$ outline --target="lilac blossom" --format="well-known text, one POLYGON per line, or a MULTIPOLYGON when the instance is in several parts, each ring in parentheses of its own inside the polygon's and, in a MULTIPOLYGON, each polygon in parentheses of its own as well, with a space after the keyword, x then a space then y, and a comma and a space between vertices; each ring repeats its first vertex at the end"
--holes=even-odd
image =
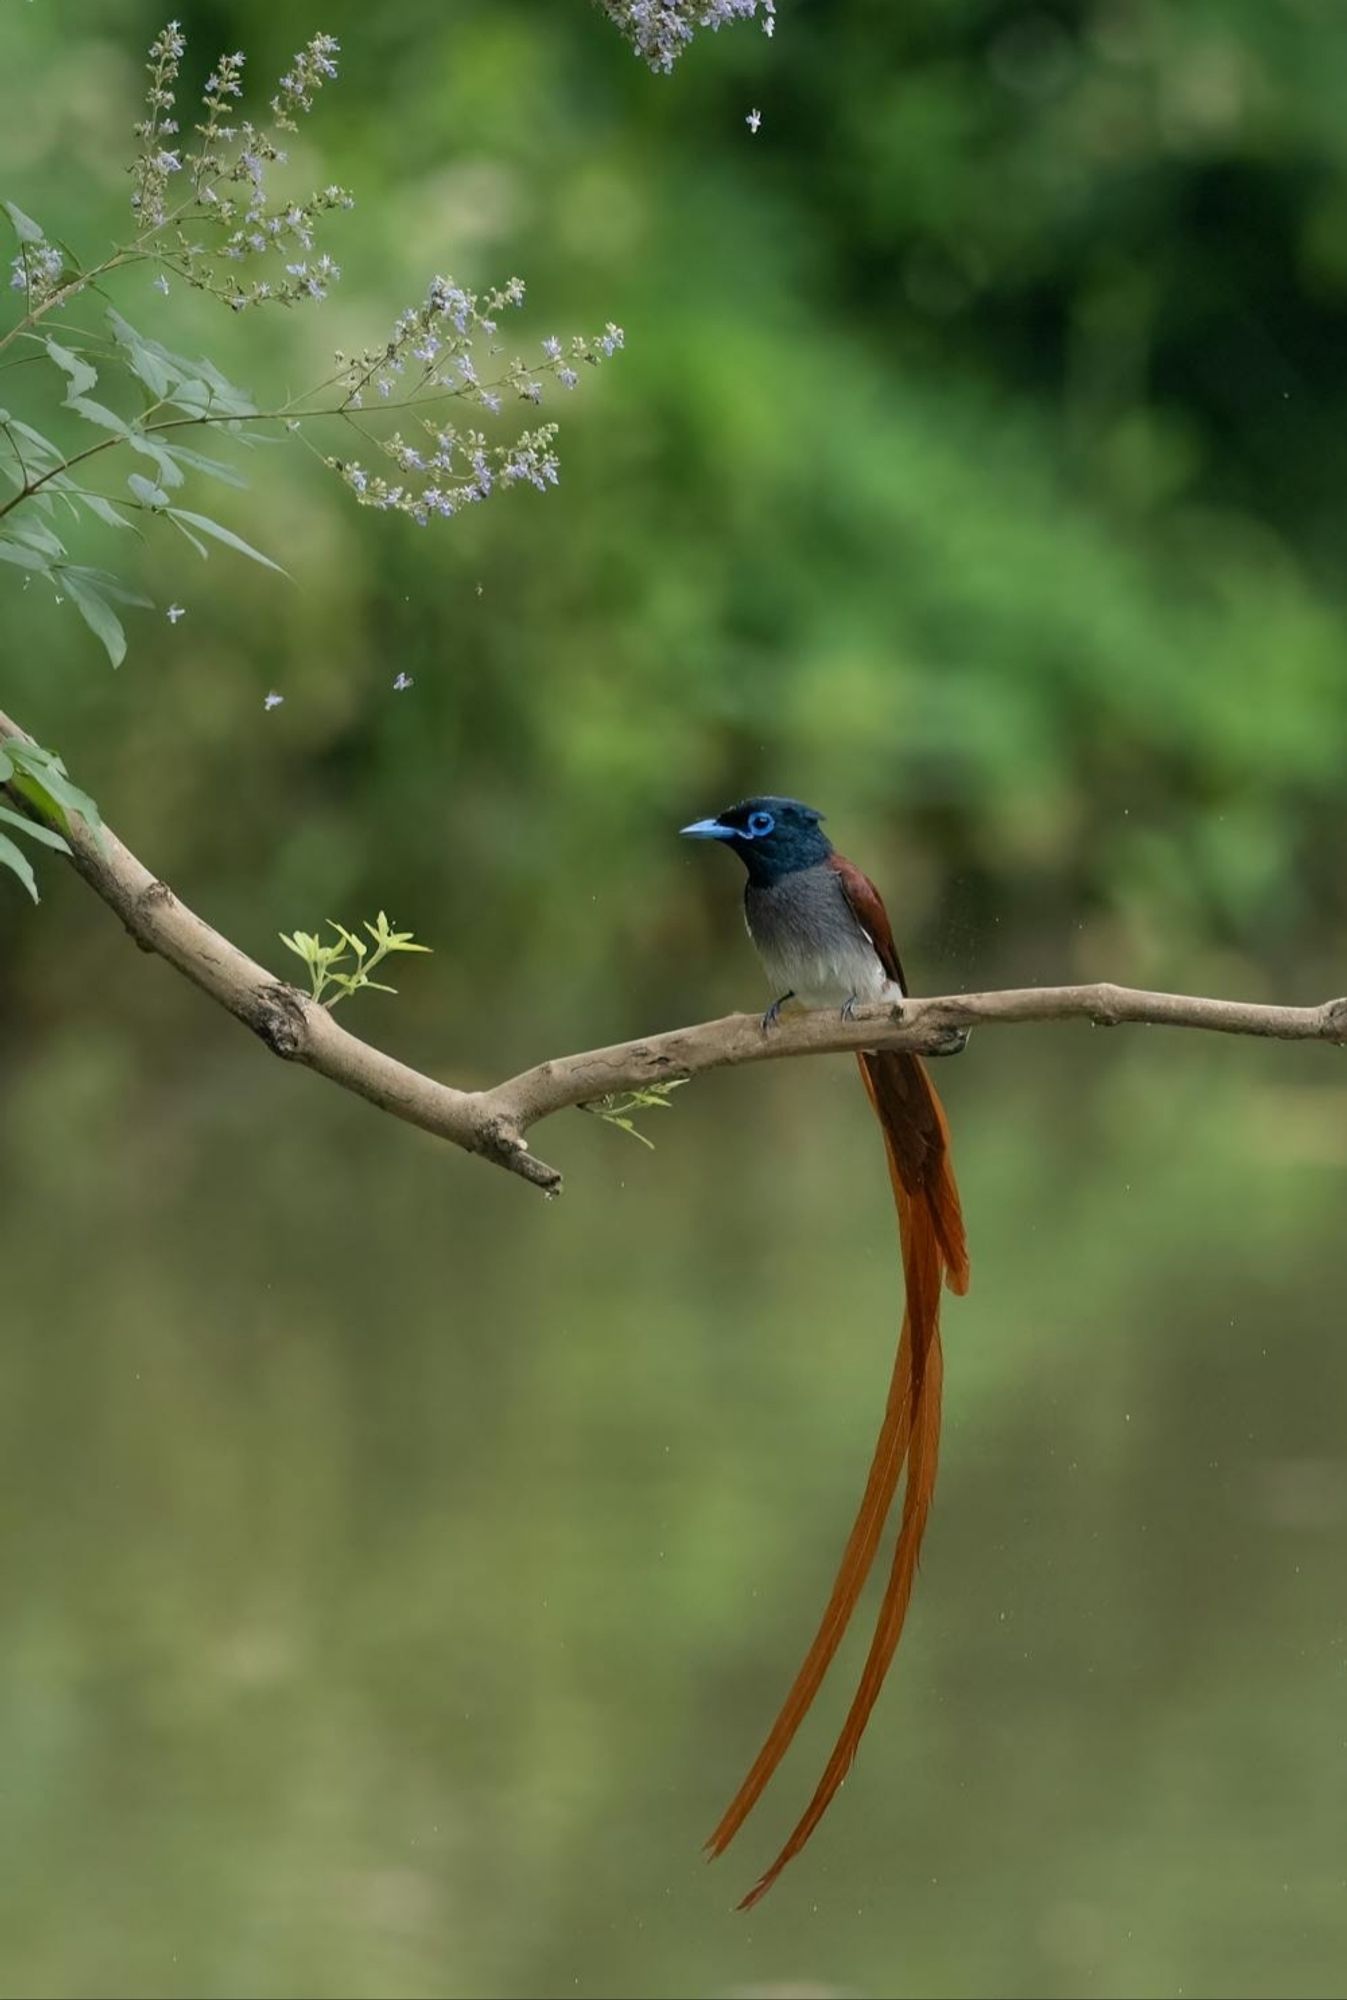
POLYGON ((635 50, 655 71, 668 74, 699 28, 714 30, 736 21, 758 19, 769 37, 776 26, 774 0, 600 0, 600 4, 635 50))

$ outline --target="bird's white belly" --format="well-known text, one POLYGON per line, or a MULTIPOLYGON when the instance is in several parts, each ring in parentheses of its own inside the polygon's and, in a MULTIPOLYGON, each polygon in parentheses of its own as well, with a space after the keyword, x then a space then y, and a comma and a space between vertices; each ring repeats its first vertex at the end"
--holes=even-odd
POLYGON ((790 993, 805 1007, 841 1006, 851 999, 860 1004, 901 997, 901 989, 887 977, 875 951, 861 932, 854 943, 837 941, 824 950, 811 950, 808 946, 788 944, 782 940, 754 938, 775 999, 790 993))
POLYGON ((760 885, 750 882, 745 892, 745 912, 749 931, 771 985, 773 1001, 789 995, 806 1007, 842 1007, 848 1002, 863 1004, 901 996, 901 989, 889 979, 871 939, 853 909, 834 870, 823 865, 791 873, 774 884, 760 885))

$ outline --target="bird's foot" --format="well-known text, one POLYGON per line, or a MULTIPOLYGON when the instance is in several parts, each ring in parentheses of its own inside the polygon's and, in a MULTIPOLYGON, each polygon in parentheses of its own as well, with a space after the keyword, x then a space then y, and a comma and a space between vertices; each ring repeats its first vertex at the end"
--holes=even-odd
POLYGON ((849 1022, 854 1019, 858 1003, 857 996, 853 993, 846 998, 840 1009, 840 1017, 842 1021, 849 1022))
POLYGON ((951 1026, 938 1029, 931 1045, 925 1048, 923 1053, 930 1057, 946 1057, 960 1055, 967 1046, 972 1031, 968 1027, 951 1026))
POLYGON ((761 1030, 765 1035, 778 1025, 782 1008, 786 1002, 795 997, 793 990, 779 997, 766 1009, 761 1018, 761 1030))

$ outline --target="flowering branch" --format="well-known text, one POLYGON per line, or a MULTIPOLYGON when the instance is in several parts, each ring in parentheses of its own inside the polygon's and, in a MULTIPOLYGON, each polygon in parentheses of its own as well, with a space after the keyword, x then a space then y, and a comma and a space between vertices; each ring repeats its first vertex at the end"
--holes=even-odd
MULTIPOLYGON (((937 1056, 958 1053, 974 1025, 1082 1018, 1102 1027, 1131 1022, 1294 1040, 1347 1044, 1347 997, 1310 1007, 1277 1006, 1135 990, 1105 983, 924 998, 859 1010, 848 1020, 828 1009, 784 1017, 769 1032, 760 1016, 743 1014, 551 1060, 487 1090, 466 1090, 444 1084, 397 1061, 338 1026, 329 1009, 259 965, 191 911, 106 828, 97 834, 73 811, 59 822, 71 864, 144 949, 156 953, 259 1036, 274 1053, 311 1069, 394 1115, 517 1174, 551 1195, 561 1192, 562 1174, 530 1151, 526 1134, 534 1124, 557 1111, 690 1078, 716 1068, 795 1056, 884 1048, 937 1056)), ((0 785, 16 809, 49 831, 49 817, 34 806, 30 792, 0 785)), ((0 746, 31 744, 19 726, 0 712, 0 746)))
POLYGON ((639 56, 656 72, 668 74, 699 28, 715 30, 737 20, 760 18, 764 33, 770 37, 775 29, 775 0, 599 0, 602 7, 639 56))
POLYGON ((319 420, 344 422, 361 457, 320 453, 361 506, 405 514, 418 525, 448 517, 515 485, 546 491, 559 480, 555 422, 488 437, 507 399, 537 406, 547 384, 566 392, 625 343, 621 328, 610 322, 598 336, 546 337, 529 357, 504 353, 500 317, 525 302, 518 277, 481 295, 436 275, 422 300, 399 314, 387 338, 354 356, 337 353, 329 377, 270 411, 262 410, 207 360, 177 355, 109 308, 101 326, 79 323, 96 284, 128 267, 149 266, 162 293, 176 281, 219 298, 233 310, 324 301, 341 270, 314 239, 331 213, 354 205, 347 190, 333 185, 302 198, 273 191, 268 177, 287 162, 284 141, 337 72, 338 42, 320 33, 298 52, 270 99, 270 117, 241 118, 243 54, 222 55, 206 83, 193 137, 180 135, 177 88, 186 42, 172 21, 151 46, 146 110, 137 126, 132 178, 133 236, 97 265, 84 269, 15 203, 0 203, 17 242, 10 287, 22 296, 22 314, 0 337, 0 351, 43 364, 35 385, 58 383, 61 411, 97 430, 95 442, 69 448, 10 410, 0 410, 0 563, 41 578, 83 617, 117 666, 127 647, 117 605, 149 601, 111 574, 76 563, 62 538, 71 522, 126 527, 132 515, 160 515, 205 557, 207 539, 278 568, 231 529, 178 503, 177 492, 190 476, 246 485, 232 464, 191 449, 180 433, 213 425, 242 445, 259 423, 294 433, 319 420), (94 489, 71 474, 94 459, 101 476, 114 452, 140 459, 120 488, 94 489), (412 438, 370 423, 392 411, 411 412, 412 438), (372 453, 387 461, 380 470, 361 462, 372 453), (132 415, 113 405, 141 404, 132 415))

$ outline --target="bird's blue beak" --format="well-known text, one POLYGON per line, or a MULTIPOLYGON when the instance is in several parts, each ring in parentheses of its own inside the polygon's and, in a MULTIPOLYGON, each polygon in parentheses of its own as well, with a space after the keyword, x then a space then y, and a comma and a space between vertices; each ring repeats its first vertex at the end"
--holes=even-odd
POLYGON ((680 834, 687 837, 727 841, 737 838, 735 829, 724 825, 714 818, 708 818, 688 825, 680 829, 680 834))

